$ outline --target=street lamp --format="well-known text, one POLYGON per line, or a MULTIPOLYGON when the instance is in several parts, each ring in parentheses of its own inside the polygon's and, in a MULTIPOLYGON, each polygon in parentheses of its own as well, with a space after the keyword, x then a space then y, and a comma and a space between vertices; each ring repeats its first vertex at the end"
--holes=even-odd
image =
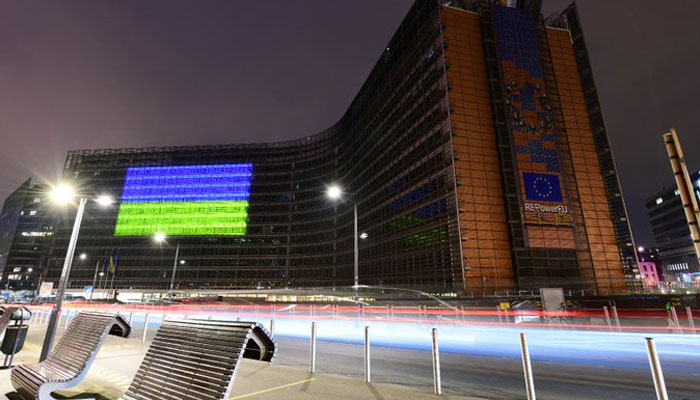
MULTIPOLYGON (((169 290, 168 295, 172 296, 172 291, 173 293, 178 262, 180 243, 178 242, 176 246, 175 256, 173 263, 173 268, 169 290)), ((167 236, 162 232, 157 232, 153 238, 155 242, 160 244, 166 242, 167 236)), ((180 264, 184 265, 186 261, 181 259, 180 264)))
MULTIPOLYGON (((354 253, 354 283, 353 287, 357 290, 359 283, 359 256, 358 233, 358 220, 357 203, 353 197, 354 229, 353 239, 354 253)), ((343 192, 341 188, 337 185, 333 184, 327 188, 327 195, 329 199, 336 201, 342 198, 343 192)), ((367 233, 363 233, 363 240, 367 237, 367 233)))
MULTIPOLYGON (((77 211, 73 227, 57 289, 56 300, 53 306, 40 357, 40 362, 45 360, 48 356, 53 344, 60 316, 63 298, 67 287, 81 224, 85 208, 88 198, 80 196, 77 211)), ((74 188, 65 184, 59 184, 52 189, 50 195, 51 200, 60 205, 65 205, 72 204, 76 196, 76 192, 74 188)), ((101 206, 107 206, 113 202, 112 198, 105 194, 94 200, 101 206)))
POLYGON ((80 259, 83 260, 85 260, 87 258, 87 254, 85 253, 81 253, 80 255, 80 259))

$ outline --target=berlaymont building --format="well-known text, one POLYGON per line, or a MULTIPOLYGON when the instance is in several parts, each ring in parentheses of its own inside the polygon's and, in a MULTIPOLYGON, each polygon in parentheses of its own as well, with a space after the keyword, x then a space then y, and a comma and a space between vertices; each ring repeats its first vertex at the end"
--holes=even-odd
MULTIPOLYGON (((75 254, 87 254, 74 260, 69 286, 76 289, 91 285, 124 290, 167 290, 177 252, 175 290, 208 290, 348 287, 353 284, 355 226, 353 210, 357 209, 359 284, 420 289, 434 292, 481 295, 554 286, 604 295, 634 291, 636 266, 634 246, 575 4, 546 21, 540 14, 541 1, 417 0, 378 60, 353 102, 336 124, 321 132, 288 142, 202 146, 81 150, 68 153, 63 176, 90 192, 112 194, 118 203, 107 209, 88 204, 75 254), (339 199, 330 200, 326 191, 331 184, 343 189, 339 199), (166 234, 165 243, 153 243, 155 234, 166 234)), ((42 281, 58 281, 71 229, 69 217, 57 227, 42 281)))

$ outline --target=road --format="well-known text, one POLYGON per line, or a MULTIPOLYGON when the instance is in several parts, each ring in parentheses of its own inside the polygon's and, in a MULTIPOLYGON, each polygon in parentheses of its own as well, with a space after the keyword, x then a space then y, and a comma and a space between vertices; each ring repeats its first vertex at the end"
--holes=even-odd
MULTIPOLYGON (((312 320, 318 323, 318 372, 328 376, 349 377, 359 382, 363 374, 362 338, 365 324, 371 326, 373 382, 377 384, 396 384, 411 389, 410 393, 432 394, 432 362, 430 352, 430 328, 438 327, 441 352, 443 389, 445 393, 454 397, 474 397, 498 400, 525 399, 525 394, 518 338, 519 332, 526 332, 532 357, 537 399, 597 400, 602 399, 655 400, 644 340, 645 335, 652 335, 656 341, 670 396, 674 400, 700 400, 700 335, 667 334, 658 330, 651 333, 549 329, 512 325, 507 327, 459 323, 455 321, 432 320, 386 321, 374 317, 354 318, 350 316, 292 315, 276 314, 275 319, 275 333, 281 347, 275 364, 303 374, 309 366, 309 327, 312 320)), ((215 313, 215 318, 241 318, 245 320, 257 320, 269 326, 270 316, 266 313, 215 313)), ((134 340, 140 340, 143 329, 143 314, 133 314, 134 340)), ((161 320, 160 316, 152 314, 149 319, 149 338, 154 333, 161 320)))
MULTIPOLYGON (((536 390, 538 399, 596 400, 607 399, 651 400, 656 399, 649 369, 614 368, 605 365, 605 359, 599 365, 584 366, 540 361, 533 364, 536 390)), ((464 355, 444 352, 440 354, 443 386, 445 393, 499 400, 518 400, 526 398, 521 363, 519 359, 500 357, 496 358, 464 355)), ((428 351, 398 349, 374 346, 372 350, 373 381, 379 383, 392 383, 415 387, 427 392, 432 390, 432 360, 428 351)), ((363 374, 363 346, 328 342, 318 342, 318 372, 351 376, 361 378, 363 374)), ((700 364, 693 369, 683 372, 666 373, 666 377, 670 398, 676 400, 700 400, 700 364)), ((305 340, 279 338, 280 355, 276 363, 291 366, 309 365, 309 343, 305 340)))

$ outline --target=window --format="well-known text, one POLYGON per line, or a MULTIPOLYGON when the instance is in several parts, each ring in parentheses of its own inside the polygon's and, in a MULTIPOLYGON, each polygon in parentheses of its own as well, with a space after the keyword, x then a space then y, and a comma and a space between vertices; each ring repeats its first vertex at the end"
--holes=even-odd
POLYGON ((681 190, 678 189, 674 190, 674 194, 675 196, 679 196, 680 195, 680 191, 681 190))
POLYGON ((20 267, 14 267, 13 270, 13 272, 19 272, 23 269, 20 267))
POLYGON ((662 197, 658 197, 660 198, 657 198, 655 202, 656 202, 657 205, 662 203, 663 202, 663 198, 662 197))
POLYGON ((33 200, 34 203, 39 203, 41 202, 41 198, 37 197, 36 196, 33 200))
POLYGON ((37 211, 35 210, 31 210, 29 213, 30 216, 33 216, 37 214, 37 211))

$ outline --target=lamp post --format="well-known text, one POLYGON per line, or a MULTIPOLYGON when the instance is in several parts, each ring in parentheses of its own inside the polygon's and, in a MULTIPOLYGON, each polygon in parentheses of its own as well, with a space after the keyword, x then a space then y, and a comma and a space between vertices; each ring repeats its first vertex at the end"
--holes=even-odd
MULTIPOLYGON (((175 256, 174 257, 172 274, 168 294, 171 297, 174 290, 174 286, 177 269, 179 253, 180 243, 178 242, 176 246, 175 256)), ((164 233, 159 232, 154 235, 154 241, 158 243, 164 243, 167 237, 164 233)), ((180 263, 184 265, 185 261, 180 259, 180 263)))
MULTIPOLYGON (((67 287, 82 220, 88 197, 80 197, 77 211, 73 227, 57 289, 56 301, 53 305, 40 357, 40 362, 45 360, 48 356, 52 348, 60 317, 63 298, 67 287)), ((67 204, 72 203, 75 196, 75 190, 69 186, 61 183, 52 190, 51 196, 54 201, 60 204, 67 204)), ((112 203, 112 199, 109 196, 103 195, 94 200, 100 205, 105 206, 112 203)))
MULTIPOLYGON (((354 274, 353 285, 355 289, 355 297, 357 297, 357 289, 359 285, 359 245, 358 241, 360 238, 365 239, 368 237, 367 233, 358 234, 358 218, 357 203, 354 198, 352 198, 353 206, 354 227, 353 232, 353 244, 354 266, 353 270, 354 274)), ((338 185, 330 185, 327 190, 327 195, 331 200, 336 201, 343 197, 343 193, 341 189, 338 185)))

